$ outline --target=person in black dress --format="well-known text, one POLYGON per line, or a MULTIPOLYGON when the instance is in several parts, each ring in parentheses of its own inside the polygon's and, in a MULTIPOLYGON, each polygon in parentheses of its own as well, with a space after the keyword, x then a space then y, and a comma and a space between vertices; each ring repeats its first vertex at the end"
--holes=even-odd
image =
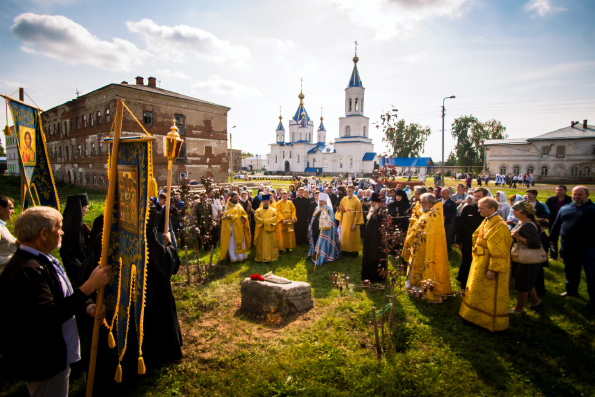
POLYGON ((370 199, 371 205, 364 235, 362 259, 362 272, 361 277, 362 281, 367 280, 374 282, 383 282, 385 278, 378 270, 386 270, 387 266, 386 253, 384 253, 381 230, 381 225, 385 215, 379 211, 382 200, 375 191, 370 199))
POLYGON ((309 243, 307 236, 309 222, 310 224, 311 217, 309 217, 310 201, 307 197, 304 197, 304 187, 299 187, 297 191, 297 195, 292 201, 296 209, 296 213, 297 221, 294 226, 296 245, 303 245, 309 243))
POLYGON ((88 244, 90 229, 84 224, 83 219, 89 208, 89 201, 86 194, 75 195, 67 196, 67 203, 63 215, 63 225, 62 229, 64 233, 60 250, 60 255, 68 277, 75 288, 79 286, 79 275, 82 264, 85 260, 85 248, 88 244))
POLYGON ((472 237, 474 233, 484 219, 479 213, 477 203, 483 198, 487 196, 487 190, 484 188, 476 188, 473 193, 474 197, 474 203, 466 206, 463 208, 460 219, 458 223, 455 238, 455 246, 461 250, 462 258, 457 279, 463 289, 465 289, 471 266, 472 258, 472 250, 473 246, 472 237))
POLYGON ((177 252, 172 243, 168 233, 164 234, 156 228, 163 213, 151 206, 147 226, 147 243, 149 254, 147 266, 147 278, 144 321, 143 355, 148 368, 154 368, 168 361, 181 359, 182 355, 182 337, 179 325, 175 301, 171 286, 171 276, 177 273, 180 265, 180 261, 177 252), (158 233, 163 234, 164 246, 159 242, 157 238, 158 233))

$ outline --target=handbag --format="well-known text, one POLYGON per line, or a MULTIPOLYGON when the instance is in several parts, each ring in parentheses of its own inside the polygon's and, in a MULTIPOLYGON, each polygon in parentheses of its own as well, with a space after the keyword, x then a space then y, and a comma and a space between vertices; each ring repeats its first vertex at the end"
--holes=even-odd
POLYGON ((547 254, 542 247, 534 249, 528 248, 528 246, 523 243, 519 242, 515 242, 511 250, 511 259, 515 262, 523 264, 536 264, 545 262, 548 259, 547 254))

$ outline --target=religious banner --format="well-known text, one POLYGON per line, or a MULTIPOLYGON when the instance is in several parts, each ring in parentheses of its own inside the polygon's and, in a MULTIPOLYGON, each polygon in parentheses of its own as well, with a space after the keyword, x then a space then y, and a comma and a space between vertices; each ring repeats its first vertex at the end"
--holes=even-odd
POLYGON ((45 136, 43 130, 39 109, 8 97, 4 96, 10 110, 14 126, 15 140, 23 173, 24 194, 22 198, 22 210, 32 206, 50 206, 60 211, 59 201, 47 152, 45 136))
POLYGON ((152 138, 138 137, 138 139, 121 139, 119 145, 115 187, 116 191, 113 202, 107 265, 112 265, 112 278, 104 290, 104 300, 107 310, 104 324, 109 328, 108 344, 112 348, 117 347, 119 361, 115 378, 118 383, 122 378, 121 362, 126 352, 126 343, 128 336, 129 321, 135 321, 138 344, 138 374, 145 374, 145 367, 142 355, 143 322, 146 286, 146 267, 148 256, 146 237, 146 225, 149 214, 149 190, 153 176, 152 151, 152 138))

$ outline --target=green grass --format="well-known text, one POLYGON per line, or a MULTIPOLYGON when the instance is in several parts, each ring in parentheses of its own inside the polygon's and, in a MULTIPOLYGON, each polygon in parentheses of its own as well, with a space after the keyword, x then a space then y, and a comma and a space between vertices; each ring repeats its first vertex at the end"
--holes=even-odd
MULTIPOLYGON (((187 286, 184 264, 175 278, 174 288, 184 339, 184 358, 179 362, 157 369, 148 368, 148 373, 132 382, 133 374, 123 373, 127 383, 118 388, 121 396, 167 396, 171 395, 306 396, 390 395, 431 396, 471 395, 475 396, 594 395, 595 373, 592 368, 595 361, 595 315, 586 310, 586 286, 583 279, 580 289, 581 298, 562 298, 557 295, 564 290, 563 264, 555 260, 545 272, 547 293, 543 310, 511 318, 509 331, 493 334, 463 322, 458 315, 461 297, 451 297, 442 304, 426 304, 401 294, 397 297, 395 326, 387 335, 385 346, 386 352, 380 363, 375 356, 371 309, 382 307, 382 293, 350 287, 342 291, 332 288, 329 276, 335 271, 345 273, 355 282, 360 282, 361 258, 342 257, 338 262, 317 268, 307 259, 305 247, 299 247, 291 253, 282 253, 278 262, 267 264, 253 262, 253 251, 246 262, 238 264, 215 266, 208 280, 187 286), (256 318, 240 311, 240 282, 253 273, 265 274, 270 271, 275 274, 311 284, 315 302, 312 310, 284 321, 274 317, 256 318)), ((11 365, 0 357, 0 395, 13 396, 26 395, 25 385, 6 376, 6 369, 11 365)), ((72 396, 84 395, 85 362, 74 365, 71 380, 72 396)), ((460 254, 455 250, 450 257, 452 281, 459 270, 460 254)), ((104 196, 92 196, 92 206, 102 207, 104 196)), ((201 261, 208 261, 208 252, 200 252, 201 261)), ((511 289, 511 307, 515 302, 515 293, 511 289)), ((547 186, 538 190, 553 191, 553 186, 547 186)), ((6 191, 6 183, 1 182, 2 193, 6 191)))

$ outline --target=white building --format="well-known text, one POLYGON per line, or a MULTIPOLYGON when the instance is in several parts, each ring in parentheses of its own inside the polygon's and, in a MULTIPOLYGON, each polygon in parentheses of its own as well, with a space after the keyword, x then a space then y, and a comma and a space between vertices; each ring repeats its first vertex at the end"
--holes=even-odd
POLYGON ((256 155, 254 156, 241 159, 241 167, 242 171, 257 171, 261 170, 266 169, 267 161, 267 155, 256 155))
POLYGON ((524 139, 504 139, 486 140, 484 144, 486 148, 486 167, 492 177, 497 174, 534 174, 538 181, 551 181, 572 183, 585 182, 591 182, 595 180, 595 127, 587 124, 587 120, 584 120, 582 126, 577 122, 571 122, 570 126, 530 138, 524 139))
POLYGON ((9 136, 5 135, 5 149, 7 161, 7 173, 10 175, 20 175, 19 158, 17 146, 16 141, 16 137, 14 133, 14 127, 10 127, 12 134, 9 136))
POLYGON ((287 138, 281 115, 276 132, 276 143, 272 144, 266 167, 268 171, 280 173, 312 173, 332 175, 357 173, 361 174, 372 174, 377 158, 372 141, 369 137, 369 118, 364 115, 364 88, 357 68, 358 56, 353 57, 354 67, 345 92, 345 116, 339 119, 339 137, 335 139, 334 143, 326 143, 326 130, 323 123, 323 117, 320 117, 320 125, 314 137, 314 122, 309 116, 304 105, 304 95, 301 91, 298 97, 300 101, 296 112, 289 122, 289 130, 287 138))

